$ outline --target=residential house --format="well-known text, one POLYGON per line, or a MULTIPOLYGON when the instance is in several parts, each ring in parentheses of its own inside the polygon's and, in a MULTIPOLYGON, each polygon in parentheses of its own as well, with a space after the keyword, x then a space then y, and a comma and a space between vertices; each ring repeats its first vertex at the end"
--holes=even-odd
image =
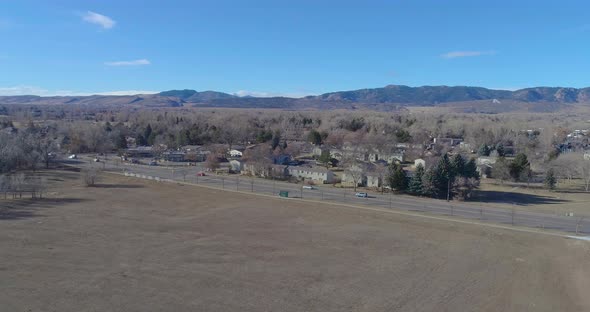
POLYGON ((367 175, 364 173, 359 172, 358 174, 354 174, 349 171, 344 171, 341 178, 341 185, 345 187, 364 186, 366 186, 367 182, 367 175))
POLYGON ((464 140, 461 138, 433 138, 433 143, 438 145, 442 145, 455 146, 460 144, 464 140))
POLYGON ((164 159, 164 160, 174 162, 181 162, 185 161, 185 159, 186 153, 182 151, 167 151, 169 152, 164 152, 162 155, 164 159))
POLYGON ((366 177, 366 186, 368 187, 372 187, 377 188, 382 186, 383 180, 382 182, 382 177, 377 173, 370 172, 372 173, 368 173, 366 177))
POLYGON ((155 152, 152 146, 138 146, 140 147, 128 148, 125 153, 127 157, 142 157, 147 158, 154 157, 155 153, 155 152))
POLYGON ((484 164, 479 165, 478 164, 476 169, 479 174, 481 178, 487 178, 491 176, 491 173, 493 169, 493 164, 486 163, 482 163, 484 164))
POLYGON ((334 173, 326 168, 320 167, 288 167, 288 172, 290 176, 300 179, 313 181, 313 182, 326 184, 327 183, 332 183, 334 180, 334 173))
POLYGON ((476 163, 478 166, 485 165, 491 165, 495 164, 498 158, 499 157, 489 156, 481 156, 476 159, 476 163))
POLYGON ((342 151, 343 150, 337 149, 330 149, 330 157, 337 160, 341 161, 343 159, 344 155, 342 151))
POLYGON ((405 158, 405 153, 402 151, 398 151, 387 155, 383 155, 383 158, 381 159, 385 159, 388 163, 399 162, 404 162, 405 158))
POLYGON ((381 187, 383 180, 381 175, 375 172, 359 173, 355 180, 355 176, 348 171, 346 171, 342 174, 341 185, 345 187, 352 187, 356 186, 367 187, 381 187))
POLYGON ((369 163, 361 163, 363 164, 354 165, 343 172, 341 180, 341 184, 346 187, 363 186, 373 187, 377 187, 381 185, 382 180, 379 174, 375 171, 376 165, 369 163))
POLYGON ((200 150, 198 151, 196 151, 186 152, 185 159, 186 161, 195 162, 201 162, 205 161, 210 153, 210 151, 200 150))
POLYGON ((464 142, 460 142, 459 144, 459 148, 463 151, 470 153, 474 153, 475 151, 473 145, 469 143, 464 142))
MULTIPOLYGON (((285 165, 265 164, 260 163, 250 162, 245 163, 241 162, 241 173, 247 175, 260 177, 264 178, 268 178, 272 177, 278 179, 285 179, 290 176, 290 172, 288 169, 289 167, 285 165)), ((230 168, 237 167, 236 160, 232 160, 230 163, 230 168)))
POLYGON ((233 149, 228 152, 228 153, 230 157, 235 158, 242 157, 243 155, 243 151, 241 151, 237 149, 233 149))
POLYGON ((314 146, 312 150, 312 155, 316 157, 320 157, 323 152, 323 151, 328 150, 326 147, 322 146, 314 146))
POLYGON ((276 179, 285 179, 289 177, 290 173, 288 169, 289 167, 286 165, 270 165, 269 167, 270 171, 268 173, 270 178, 271 177, 272 177, 276 179))

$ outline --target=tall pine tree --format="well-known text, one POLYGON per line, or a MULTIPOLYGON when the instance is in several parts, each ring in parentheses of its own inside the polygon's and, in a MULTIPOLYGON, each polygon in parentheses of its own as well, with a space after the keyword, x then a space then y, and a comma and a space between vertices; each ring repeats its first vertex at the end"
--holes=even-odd
POLYGON ((415 195, 422 195, 423 193, 423 178, 425 171, 424 167, 420 163, 416 168, 414 175, 410 181, 408 187, 408 192, 415 195))

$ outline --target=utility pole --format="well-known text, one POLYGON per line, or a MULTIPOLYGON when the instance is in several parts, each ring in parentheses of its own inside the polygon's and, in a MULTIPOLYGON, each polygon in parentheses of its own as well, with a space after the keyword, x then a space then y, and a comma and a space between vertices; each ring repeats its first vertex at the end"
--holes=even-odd
POLYGON ((579 235, 579 229, 582 222, 584 218, 585 217, 581 217, 578 221, 576 225, 576 235, 579 235))
POLYGON ((450 176, 451 175, 447 174, 447 179, 448 183, 447 188, 447 202, 451 201, 450 200, 450 176))
POLYGON ((392 206, 392 196, 393 192, 390 192, 389 201, 389 207, 391 210, 392 206))
POLYGON ((481 202, 480 205, 480 220, 483 220, 483 210, 481 202))

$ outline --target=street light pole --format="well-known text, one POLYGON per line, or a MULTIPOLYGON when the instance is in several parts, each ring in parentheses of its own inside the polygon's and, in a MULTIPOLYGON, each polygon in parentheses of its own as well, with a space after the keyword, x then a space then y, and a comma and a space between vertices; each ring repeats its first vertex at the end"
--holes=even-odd
POLYGON ((447 188, 447 202, 451 201, 450 200, 450 176, 448 173, 447 178, 448 183, 447 188))

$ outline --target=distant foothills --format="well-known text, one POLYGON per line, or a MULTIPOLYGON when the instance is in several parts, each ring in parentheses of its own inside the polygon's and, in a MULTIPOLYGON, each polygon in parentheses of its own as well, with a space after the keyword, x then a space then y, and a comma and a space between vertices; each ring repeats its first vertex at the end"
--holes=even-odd
POLYGON ((590 103, 590 88, 539 87, 527 88, 514 91, 489 89, 481 87, 457 86, 432 86, 412 87, 400 85, 390 85, 380 88, 364 89, 333 92, 300 98, 278 97, 264 97, 240 96, 216 91, 174 90, 165 91, 155 94, 144 94, 120 96, 108 95, 76 96, 55 96, 45 97, 28 95, 18 96, 0 96, 0 105, 17 104, 40 105, 65 105, 69 104, 92 105, 127 105, 151 107, 178 107, 183 106, 208 107, 247 108, 304 109, 373 109, 386 110, 414 106, 443 106, 460 107, 465 110, 473 110, 479 107, 493 107, 505 105, 514 106, 539 107, 543 110, 553 110, 574 104, 583 104, 590 103))

